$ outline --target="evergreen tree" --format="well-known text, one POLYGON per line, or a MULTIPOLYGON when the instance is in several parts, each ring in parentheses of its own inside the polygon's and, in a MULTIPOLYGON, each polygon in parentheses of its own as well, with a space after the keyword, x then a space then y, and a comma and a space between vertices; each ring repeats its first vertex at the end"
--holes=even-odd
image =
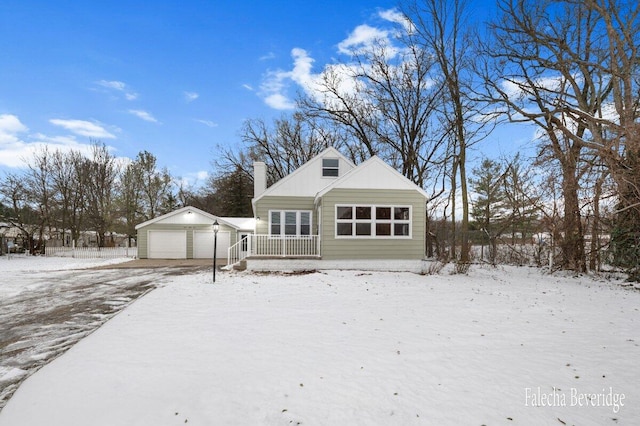
POLYGON ((485 158, 478 167, 473 169, 474 178, 470 179, 471 188, 476 195, 475 200, 472 200, 472 206, 471 215, 478 226, 487 236, 490 242, 490 259, 491 263, 495 263, 496 259, 497 240, 507 227, 508 221, 508 214, 505 207, 506 197, 504 186, 504 174, 502 165, 496 161, 485 158))

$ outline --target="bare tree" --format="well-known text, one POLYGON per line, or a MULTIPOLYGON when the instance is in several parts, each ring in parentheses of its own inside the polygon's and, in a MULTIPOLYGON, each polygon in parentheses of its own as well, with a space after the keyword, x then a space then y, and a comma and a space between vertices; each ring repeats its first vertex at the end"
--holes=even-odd
POLYGON ((246 121, 242 130, 242 138, 245 146, 239 150, 223 150, 222 159, 213 165, 218 171, 215 176, 227 174, 243 173, 252 180, 253 176, 252 162, 257 161, 263 161, 267 164, 268 182, 269 186, 286 176, 311 159, 328 146, 335 146, 338 150, 342 148, 342 136, 331 127, 325 128, 319 125, 317 121, 300 113, 295 113, 290 116, 284 116, 275 120, 271 126, 262 120, 255 119, 246 121))
POLYGON ((19 229, 23 241, 26 245, 26 249, 32 254, 34 253, 34 236, 39 232, 41 220, 38 210, 34 209, 30 192, 22 176, 14 174, 7 174, 4 180, 0 181, 0 199, 5 206, 1 218, 2 220, 19 229))
POLYGON ((481 70, 487 91, 484 96, 512 121, 526 121, 534 123, 542 130, 545 144, 541 155, 548 154, 561 165, 564 212, 563 231, 564 238, 562 246, 566 267, 578 271, 586 270, 583 229, 578 199, 580 164, 585 150, 595 147, 591 140, 597 137, 594 133, 602 134, 602 128, 591 126, 588 121, 603 114, 603 106, 612 90, 611 81, 598 65, 606 59, 600 22, 601 18, 587 2, 556 1, 500 0, 498 6, 502 17, 491 25, 493 37, 485 46, 484 53, 490 61, 489 66, 481 70))
POLYGON ((26 183, 25 187, 28 189, 28 196, 32 206, 39 212, 37 224, 38 226, 37 241, 33 250, 44 252, 45 237, 45 229, 51 235, 54 207, 54 190, 52 180, 53 169, 50 158, 50 153, 46 146, 34 153, 32 157, 27 163, 27 172, 25 176, 26 183))
POLYGON ((71 240, 76 240, 79 233, 80 224, 79 224, 82 213, 82 192, 78 184, 76 172, 77 158, 82 156, 78 151, 70 151, 66 152, 59 150, 55 150, 51 155, 50 159, 51 165, 51 180, 56 211, 55 216, 56 224, 61 237, 62 243, 66 244, 66 236, 69 231, 71 240))
POLYGON ((615 192, 612 187, 612 184, 608 167, 601 161, 597 155, 594 155, 589 158, 585 158, 585 172, 582 184, 580 190, 580 197, 583 202, 582 210, 586 211, 584 215, 585 223, 585 235, 590 235, 590 240, 585 247, 589 264, 589 269, 593 271, 600 271, 603 260, 602 251, 609 245, 609 239, 602 238, 605 232, 609 233, 610 219, 606 217, 607 208, 602 205, 610 199, 615 192))
POLYGON ((475 78, 472 65, 475 60, 472 39, 474 35, 470 24, 467 18, 469 10, 465 0, 414 0, 405 7, 405 12, 411 21, 415 41, 425 51, 434 57, 438 78, 437 84, 443 88, 443 94, 439 105, 442 128, 442 136, 449 140, 449 152, 452 206, 453 238, 450 255, 455 258, 455 223, 457 176, 460 184, 462 211, 460 234, 461 249, 460 254, 460 262, 465 263, 469 262, 469 244, 468 239, 469 217, 469 200, 467 182, 467 149, 475 143, 483 139, 491 131, 493 124, 490 119, 480 117, 482 105, 472 95, 475 78))
POLYGON ((544 131, 549 149, 562 168, 565 213, 564 227, 565 243, 563 247, 568 268, 584 270, 586 265, 579 204, 577 198, 580 171, 579 166, 585 153, 594 153, 607 166, 616 185, 619 204, 618 221, 623 252, 631 248, 631 257, 622 263, 637 265, 640 257, 637 241, 640 230, 640 127, 637 121, 640 90, 638 70, 640 38, 639 14, 640 6, 637 2, 602 0, 529 1, 523 0, 506 0, 499 3, 502 19, 493 25, 494 39, 487 49, 496 73, 485 73, 489 97, 498 104, 503 104, 511 121, 532 121, 544 131))
POLYGON ((137 162, 133 161, 123 166, 118 181, 118 199, 119 215, 124 222, 123 224, 124 230, 128 237, 129 245, 131 245, 131 241, 136 235, 136 231, 135 226, 145 220, 142 214, 141 201, 143 196, 141 188, 142 178, 142 174, 137 162))
POLYGON ((540 178, 535 175, 533 165, 523 160, 519 153, 512 158, 503 160, 505 170, 503 182, 504 184, 505 206, 508 213, 509 221, 509 226, 511 230, 511 244, 515 245, 517 237, 519 236, 521 245, 530 242, 534 232, 538 229, 540 211, 541 197, 538 189, 540 178))
POLYGON ((88 224, 95 230, 99 247, 104 247, 106 242, 106 233, 110 230, 115 218, 115 203, 116 179, 118 175, 118 168, 115 159, 106 146, 95 141, 92 146, 91 158, 83 160, 80 165, 79 175, 86 192, 86 208, 88 224))
POLYGON ((432 127, 438 125, 434 117, 442 89, 435 79, 433 55, 417 43, 409 30, 399 41, 400 47, 390 45, 387 40, 378 40, 367 48, 354 51, 352 63, 330 67, 324 72, 315 94, 300 99, 299 103, 305 114, 320 117, 344 128, 356 138, 356 145, 363 147, 359 152, 369 156, 376 154, 387 160, 406 177, 421 187, 433 187, 442 173, 446 142, 446 138, 432 127))
POLYGON ((147 151, 141 151, 136 157, 133 164, 137 170, 133 177, 140 179, 139 185, 140 195, 140 210, 138 211, 144 220, 148 220, 168 212, 163 208, 169 198, 172 197, 172 179, 166 167, 162 169, 157 169, 157 160, 155 156, 147 151))

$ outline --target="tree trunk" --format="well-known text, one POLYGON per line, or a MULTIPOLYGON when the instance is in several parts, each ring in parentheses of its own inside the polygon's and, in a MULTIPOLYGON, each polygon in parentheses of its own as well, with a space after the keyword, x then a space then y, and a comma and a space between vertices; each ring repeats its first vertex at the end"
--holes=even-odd
POLYGON ((563 260, 566 268, 581 273, 586 272, 586 263, 584 247, 584 239, 577 189, 578 191, 578 182, 576 176, 576 172, 575 163, 568 161, 563 164, 563 179, 562 188, 564 200, 564 224, 563 228, 564 234, 561 247, 563 252, 563 260))
POLYGON ((426 257, 429 258, 433 258, 434 254, 433 243, 433 237, 431 231, 431 221, 428 213, 426 214, 425 229, 425 235, 426 253, 426 257))
MULTIPOLYGON (((460 146, 460 153, 459 164, 461 188, 462 206, 461 242, 461 248, 460 259, 461 263, 467 263, 470 261, 469 256, 469 241, 468 237, 469 217, 469 208, 467 184, 466 173, 466 142, 461 141, 460 146)), ((461 128, 461 132, 464 133, 464 132, 461 128)))
POLYGON ((453 165, 452 169, 451 180, 451 202, 452 206, 451 221, 450 252, 449 258, 454 261, 457 259, 456 248, 456 192, 456 188, 457 184, 456 179, 458 162, 457 161, 457 156, 454 155, 453 165))
POLYGON ((599 206, 602 190, 603 180, 604 176, 600 176, 597 180, 594 188, 593 209, 593 220, 591 230, 591 241, 589 261, 589 269, 592 271, 599 271, 601 266, 600 249, 600 210, 599 206))

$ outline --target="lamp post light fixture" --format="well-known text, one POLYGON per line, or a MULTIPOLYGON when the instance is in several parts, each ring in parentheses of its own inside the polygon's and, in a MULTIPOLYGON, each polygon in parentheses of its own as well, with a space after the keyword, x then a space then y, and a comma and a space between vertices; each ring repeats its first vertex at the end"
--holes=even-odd
POLYGON ((216 279, 216 267, 217 247, 217 234, 219 230, 219 224, 217 220, 218 219, 216 219, 213 224, 214 240, 213 261, 213 283, 215 283, 216 279))

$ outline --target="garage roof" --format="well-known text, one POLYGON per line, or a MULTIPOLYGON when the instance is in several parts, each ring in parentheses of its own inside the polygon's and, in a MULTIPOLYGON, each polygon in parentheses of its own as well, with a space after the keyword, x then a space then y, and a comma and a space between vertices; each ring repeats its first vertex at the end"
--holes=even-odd
POLYGON ((182 208, 144 222, 135 226, 136 230, 150 225, 155 223, 164 222, 172 223, 173 222, 181 222, 180 219, 185 214, 194 216, 191 223, 198 224, 212 224, 216 219, 220 223, 228 226, 237 230, 249 230, 253 229, 252 218, 237 218, 219 217, 199 209, 192 206, 187 206, 182 208))

